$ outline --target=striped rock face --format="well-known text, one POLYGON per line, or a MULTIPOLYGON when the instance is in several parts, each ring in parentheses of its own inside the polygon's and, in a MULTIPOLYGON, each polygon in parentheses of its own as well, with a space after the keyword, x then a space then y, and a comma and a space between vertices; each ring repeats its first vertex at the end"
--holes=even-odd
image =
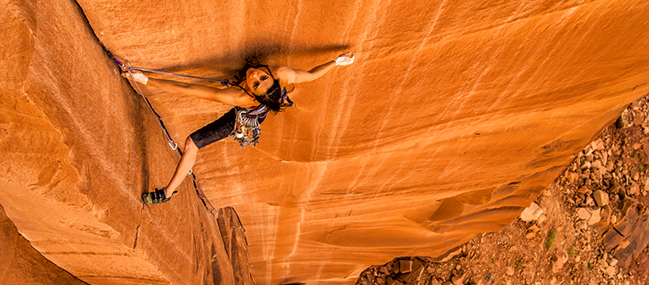
MULTIPOLYGON (((352 283, 368 265, 384 263, 397 256, 418 255, 437 256, 468 240, 478 233, 497 230, 514 220, 602 128, 616 118, 627 104, 649 92, 649 4, 645 1, 486 1, 240 1, 197 0, 148 2, 78 0, 79 7, 68 3, 11 3, 3 14, 3 42, 0 129, 5 171, 0 174, 0 203, 18 229, 44 256, 83 281, 190 284, 228 282, 251 274, 258 284, 289 282, 352 283), (242 148, 232 140, 220 141, 201 150, 193 170, 205 194, 216 208, 233 206, 244 225, 253 269, 248 273, 225 246, 220 227, 198 199, 189 180, 185 181, 178 196, 165 205, 143 208, 138 195, 164 185, 173 173, 178 157, 168 147, 153 117, 99 46, 96 37, 116 56, 135 66, 167 70, 204 77, 231 78, 248 61, 308 70, 347 51, 355 52, 355 64, 337 67, 316 81, 299 84, 290 95, 296 106, 265 120, 259 146, 242 148)), ((230 106, 146 87, 142 89, 164 121, 173 138, 182 146, 186 136, 229 110, 230 106)))

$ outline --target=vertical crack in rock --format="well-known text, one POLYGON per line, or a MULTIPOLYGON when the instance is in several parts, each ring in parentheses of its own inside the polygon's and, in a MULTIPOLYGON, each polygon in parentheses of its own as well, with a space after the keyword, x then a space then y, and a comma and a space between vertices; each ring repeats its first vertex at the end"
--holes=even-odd
POLYGON ((199 251, 197 248, 196 237, 194 233, 192 233, 192 238, 194 249, 195 261, 196 267, 196 271, 198 274, 200 267, 199 251))
POLYGON ((139 233, 142 222, 142 214, 144 207, 144 203, 141 208, 140 215, 139 223, 138 224, 136 228, 135 236, 134 241, 132 248, 133 249, 135 249, 136 248, 139 236, 139 233))

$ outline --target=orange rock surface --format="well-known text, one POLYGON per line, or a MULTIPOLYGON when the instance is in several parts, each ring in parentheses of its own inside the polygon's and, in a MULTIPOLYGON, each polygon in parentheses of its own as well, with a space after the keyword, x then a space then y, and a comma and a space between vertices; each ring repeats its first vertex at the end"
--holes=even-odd
MULTIPOLYGON (((292 96, 297 106, 266 120, 259 146, 242 149, 231 139, 201 149, 194 170, 209 199, 216 207, 234 206, 244 225, 257 284, 289 282, 352 283, 365 267, 405 255, 439 255, 481 232, 497 230, 510 223, 593 137, 617 116, 625 105, 649 92, 649 4, 645 1, 426 1, 275 1, 255 2, 199 0, 150 2, 81 0, 77 3, 10 2, 3 13, 0 136, 5 164, 0 179, 0 202, 18 229, 45 257, 86 282, 104 283, 130 280, 191 285, 213 279, 213 272, 235 276, 217 227, 186 180, 179 196, 162 206, 142 207, 139 194, 165 184, 173 172, 177 158, 167 146, 155 122, 99 46, 92 32, 117 56, 136 66, 229 79, 247 60, 308 69, 348 50, 356 53, 356 64, 337 68, 317 81, 298 85, 292 96)), ((177 142, 229 110, 229 106, 144 87, 145 92, 177 142)))
POLYGON ((0 248, 2 248, 2 255, 0 255, 0 278, 4 284, 86 284, 60 268, 42 256, 39 252, 35 250, 25 238, 19 235, 16 228, 6 215, 0 205, 0 248))
MULTIPOLYGON (((241 237, 225 241, 221 236, 232 223, 217 219, 207 212, 192 188, 187 187, 165 207, 145 207, 139 195, 167 178, 167 169, 176 163, 177 158, 161 136, 156 122, 101 48, 76 3, 65 1, 16 1, 2 3, 2 47, 0 55, 0 144, 2 151, 2 170, 0 174, 0 204, 17 229, 17 234, 7 230, 9 238, 21 234, 46 258, 75 277, 90 284, 223 284, 251 284, 246 260, 237 256, 241 246, 241 237), (237 265, 242 262, 246 267, 242 269, 237 265)), ((0 266, 9 266, 9 276, 29 276, 34 271, 21 265, 24 259, 18 258, 0 266)), ((49 263, 35 257, 34 264, 45 271, 44 275, 67 277, 49 263)), ((3 249, 3 253, 17 252, 17 256, 33 254, 23 245, 16 243, 16 249, 3 249)), ((22 280, 17 277, 0 281, 4 284, 33 284, 31 279, 22 280)), ((69 282, 45 276, 33 282, 44 284, 69 282)), ((2 246, 12 247, 12 242, 1 242, 2 246)))

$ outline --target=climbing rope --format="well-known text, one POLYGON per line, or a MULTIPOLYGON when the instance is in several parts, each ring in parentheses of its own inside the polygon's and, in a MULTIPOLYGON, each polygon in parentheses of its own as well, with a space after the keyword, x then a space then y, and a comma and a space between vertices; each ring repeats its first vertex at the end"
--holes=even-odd
MULTIPOLYGON (((176 152, 179 157, 182 157, 182 151, 179 149, 177 144, 170 135, 161 117, 152 106, 146 96, 145 97, 139 85, 135 80, 132 70, 137 70, 170 75, 184 77, 206 80, 220 83, 225 86, 229 86, 230 82, 227 80, 220 80, 180 74, 137 67, 132 67, 129 62, 124 63, 113 56, 111 52, 104 46, 100 43, 109 56, 122 70, 127 72, 136 88, 136 92, 141 96, 150 112, 154 115, 170 147, 176 152)), ((215 217, 219 217, 219 213, 206 197, 199 184, 198 180, 192 170, 187 174, 191 176, 195 190, 206 210, 215 217)), ((238 227, 246 231, 241 224, 238 227)))
MULTIPOLYGON (((154 110, 149 101, 143 94, 141 89, 133 76, 132 70, 142 70, 145 68, 132 68, 129 63, 125 64, 122 63, 121 67, 129 66, 125 70, 129 75, 131 79, 137 90, 138 94, 142 97, 145 102, 147 107, 156 118, 171 148, 176 152, 179 157, 182 157, 182 151, 178 147, 177 143, 173 139, 166 128, 162 119, 156 111, 154 110)), ((218 212, 213 206, 208 199, 202 190, 199 184, 198 180, 192 170, 190 169, 188 175, 190 175, 192 179, 195 190, 197 194, 207 211, 215 217, 218 217, 218 212)), ((119 65, 121 62, 116 59, 113 60, 119 65)), ((163 72, 161 71, 157 73, 163 73, 170 74, 172 73, 163 72)), ((147 69, 146 70, 151 71, 147 69)))
POLYGON ((133 67, 129 65, 131 64, 121 62, 121 61, 113 57, 112 56, 113 61, 114 61, 121 67, 126 71, 135 70, 161 74, 176 76, 181 77, 197 79, 220 83, 224 86, 230 86, 231 84, 227 79, 221 80, 211 78, 201 77, 189 75, 174 73, 163 71, 157 70, 138 67, 133 67))
MULTIPOLYGON (((222 83, 220 84, 227 87, 234 85, 226 79, 225 80, 221 80, 174 73, 138 67, 131 67, 129 62, 124 63, 113 56, 113 55, 100 41, 99 43, 109 56, 120 68, 128 73, 136 88, 136 92, 141 96, 150 112, 154 115, 164 135, 167 140, 170 147, 176 152, 179 157, 182 157, 182 152, 167 130, 161 117, 151 105, 148 99, 144 96, 142 91, 135 79, 132 70, 136 70, 175 76, 198 79, 222 83)), ((188 175, 190 175, 196 192, 203 205, 208 212, 218 219, 219 213, 210 202, 202 190, 196 177, 191 168, 188 175)), ((232 208, 232 211, 236 216, 239 225, 235 225, 232 221, 232 219, 228 219, 230 225, 241 230, 245 233, 245 229, 242 224, 237 212, 232 208)), ((250 263, 248 264, 255 274, 259 275, 254 266, 250 263)), ((255 280, 251 272, 250 274, 253 284, 256 284, 255 280)), ((249 262, 251 260, 249 252, 247 250, 246 252, 249 262)), ((247 246, 247 239, 244 234, 244 240, 247 246)))

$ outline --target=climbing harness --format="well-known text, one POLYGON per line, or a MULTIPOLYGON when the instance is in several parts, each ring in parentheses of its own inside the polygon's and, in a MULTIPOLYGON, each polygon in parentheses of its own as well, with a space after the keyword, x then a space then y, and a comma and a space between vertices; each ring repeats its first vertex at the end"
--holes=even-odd
POLYGON ((248 145, 252 145, 256 146, 258 143, 259 137, 261 133, 260 123, 266 118, 268 111, 268 107, 262 104, 254 108, 249 108, 235 107, 236 116, 234 128, 229 137, 239 142, 241 148, 242 148, 248 145))
MULTIPOLYGON (((235 125, 229 137, 240 143, 240 147, 243 148, 248 145, 257 146, 261 132, 260 124, 266 117, 269 111, 269 107, 263 104, 261 104, 256 107, 247 108, 239 107, 235 107, 235 125)), ((255 97, 244 88, 239 85, 245 81, 245 77, 239 78, 235 76, 236 81, 233 84, 228 82, 231 86, 235 86, 243 90, 247 94, 252 97, 255 97)), ((288 97, 286 87, 281 89, 281 102, 287 102, 287 106, 293 106, 293 102, 288 97)), ((270 69, 267 65, 262 65, 258 67, 265 67, 272 78, 274 78, 270 69)))

